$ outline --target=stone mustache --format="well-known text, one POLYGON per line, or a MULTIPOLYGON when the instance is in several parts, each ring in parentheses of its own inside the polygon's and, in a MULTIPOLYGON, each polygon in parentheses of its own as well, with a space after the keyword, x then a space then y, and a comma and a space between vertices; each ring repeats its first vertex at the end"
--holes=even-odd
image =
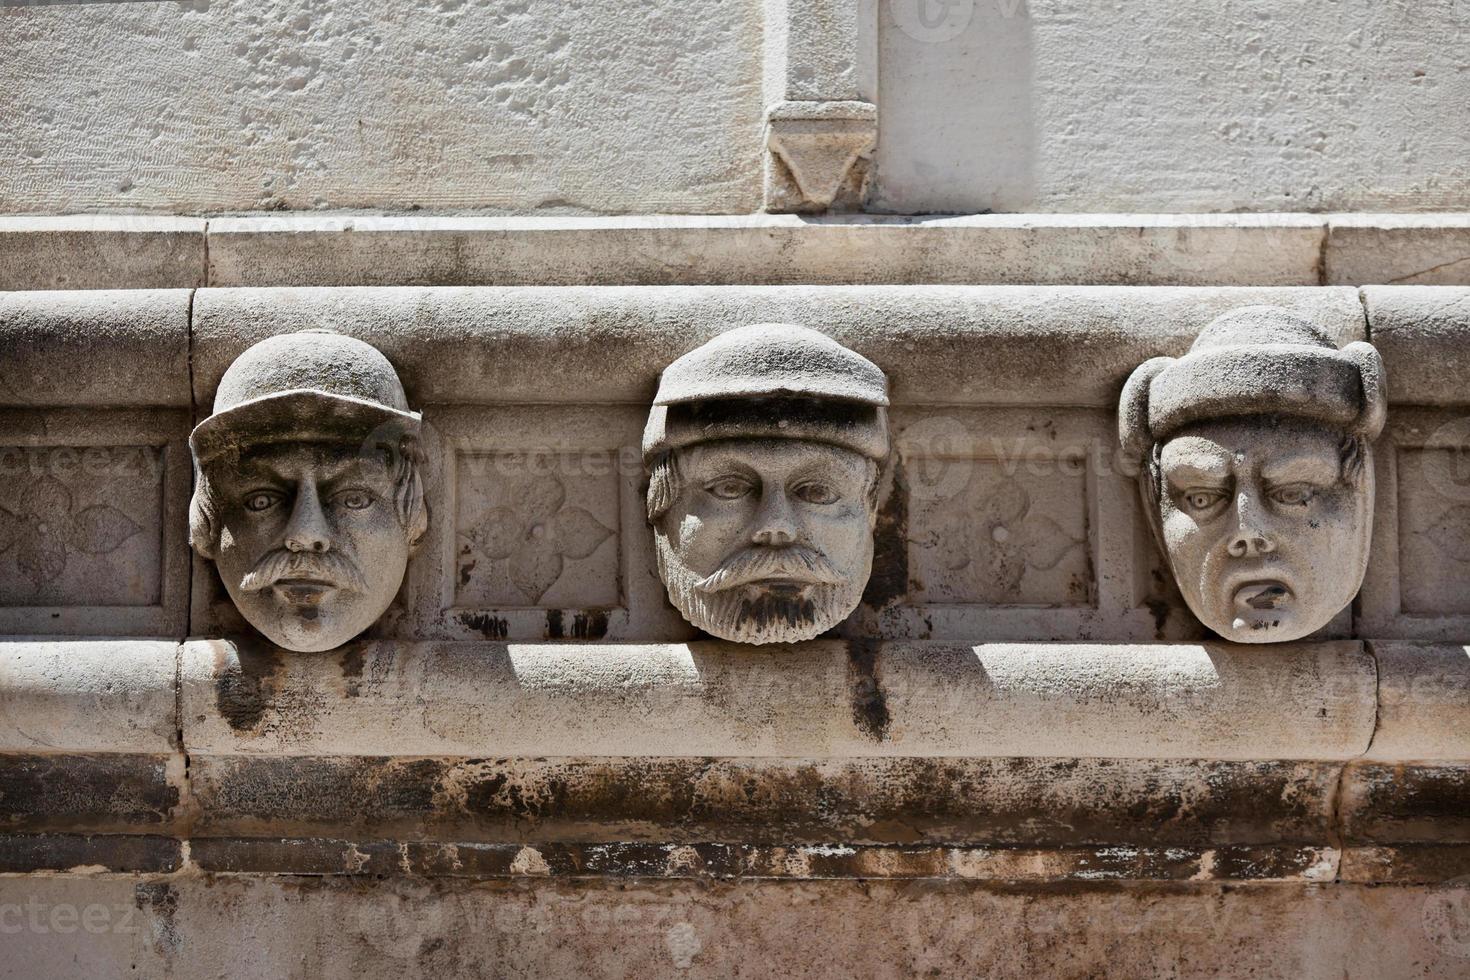
MULTIPOLYGON (((1382 362, 1372 346, 1356 341, 1339 350, 1313 324, 1277 307, 1249 307, 1215 319, 1182 358, 1156 357, 1134 370, 1121 395, 1118 424, 1123 452, 1140 464, 1139 486, 1146 516, 1185 601, 1203 624, 1227 640, 1252 643, 1297 640, 1325 626, 1352 601, 1364 576, 1372 525, 1372 442, 1384 425, 1386 402, 1382 362)), ((889 456, 887 377, 875 364, 817 331, 784 323, 732 329, 673 361, 663 372, 641 441, 656 565, 671 604, 697 629, 721 639, 755 645, 809 640, 842 623, 858 606, 872 570, 880 479, 889 456)), ((304 652, 334 649, 373 626, 393 601, 429 518, 421 478, 422 423, 388 359, 361 341, 322 330, 269 338, 242 353, 222 377, 211 414, 191 434, 197 482, 190 510, 190 542, 213 562, 235 606, 254 628, 280 647, 304 652)))

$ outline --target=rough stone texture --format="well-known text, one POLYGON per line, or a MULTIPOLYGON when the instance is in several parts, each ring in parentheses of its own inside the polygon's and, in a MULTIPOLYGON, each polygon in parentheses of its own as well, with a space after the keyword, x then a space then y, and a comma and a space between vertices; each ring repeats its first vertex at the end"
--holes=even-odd
POLYGON ((198 219, 166 217, 68 217, 0 217, 0 290, 75 289, 143 289, 199 286, 205 281, 205 221, 198 219))
POLYGON ((1367 758, 1376 761, 1470 760, 1470 725, 1465 716, 1470 710, 1470 647, 1374 641, 1370 647, 1378 668, 1378 722, 1367 758))
POLYGON ((541 6, 503 0, 488 5, 420 2, 388 12, 365 0, 276 0, 246 8, 215 4, 11 8, 0 22, 0 48, 8 52, 6 125, 0 128, 0 157, 12 162, 0 177, 0 212, 61 213, 96 210, 170 212, 336 208, 481 208, 515 212, 746 212, 759 208, 761 147, 760 12, 758 4, 728 2, 687 7, 610 2, 541 6))
POLYGON ((1366 749, 1374 718, 1374 666, 1358 644, 1342 643, 1257 648, 1226 645, 987 645, 816 643, 758 650, 732 644, 560 646, 539 645, 359 643, 327 654, 302 655, 222 641, 195 641, 183 646, 182 715, 185 743, 194 754, 557 756, 1075 757, 1081 745, 1094 758, 1347 759, 1366 749))
POLYGON ((1462 905, 1470 896, 1463 884, 1433 887, 1284 884, 1223 885, 1207 883, 1012 885, 965 882, 645 882, 632 889, 622 880, 544 881, 530 873, 515 881, 271 878, 252 876, 118 878, 77 876, 0 879, 0 911, 13 926, 0 976, 88 978, 111 975, 119 964, 136 965, 139 976, 264 978, 347 976, 376 979, 456 975, 655 977, 772 975, 883 978, 901 975, 1269 977, 1334 980, 1347 976, 1459 978, 1468 964, 1462 905))
POLYGON ((190 290, 123 290, 0 292, 0 406, 190 406, 189 369, 190 290))
POLYGON ((1083 10, 1060 0, 967 0, 942 6, 907 0, 879 5, 881 134, 875 208, 895 212, 1047 211, 1426 210, 1462 208, 1470 188, 1470 163, 1464 141, 1463 108, 1470 100, 1466 48, 1445 40, 1463 35, 1467 18, 1460 3, 1352 0, 1307 10, 1258 2, 1216 4, 1205 10, 1161 0, 1125 6, 1096 5, 1083 10))
POLYGON ((209 284, 217 286, 838 284, 933 283, 1292 286, 1318 284, 1324 219, 1304 215, 987 215, 914 219, 855 216, 816 218, 775 215, 719 217, 534 218, 271 216, 212 219, 209 223, 209 284))
POLYGON ((1326 284, 1470 285, 1470 214, 1346 214, 1329 216, 1324 275, 1326 284))
POLYGON ((1147 356, 1183 353, 1210 319, 1235 307, 1267 303, 1296 312, 1324 329, 1337 345, 1364 338, 1363 312, 1354 289, 1159 289, 1116 287, 917 287, 648 287, 199 290, 194 305, 194 384, 198 403, 207 404, 223 371, 241 351, 266 335, 328 326, 372 343, 393 361, 413 398, 420 404, 521 402, 556 403, 630 402, 648 405, 658 372, 676 357, 726 329, 767 321, 814 326, 876 363, 889 375, 895 404, 1086 405, 1111 408, 1128 373, 1147 356))
POLYGON ((1389 380, 1390 399, 1394 404, 1455 406, 1470 403, 1470 390, 1465 383, 1470 365, 1470 287, 1398 286, 1368 286, 1362 290, 1363 300, 1371 325, 1372 340, 1384 358, 1389 380))

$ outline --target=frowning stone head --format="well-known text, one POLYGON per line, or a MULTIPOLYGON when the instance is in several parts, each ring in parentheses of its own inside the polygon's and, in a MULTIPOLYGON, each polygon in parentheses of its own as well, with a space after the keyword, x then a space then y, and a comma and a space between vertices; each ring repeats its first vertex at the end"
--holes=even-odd
POLYGON ((1371 444, 1385 424, 1386 402, 1382 361, 1372 345, 1355 341, 1340 350, 1312 323, 1283 309, 1264 306, 1238 309, 1213 320, 1183 358, 1155 357, 1132 372, 1120 399, 1119 432, 1124 452, 1140 463, 1140 486, 1146 514, 1188 606, 1205 625, 1228 640, 1256 643, 1295 640, 1321 628, 1354 599, 1366 569, 1372 524, 1373 492, 1371 444))
POLYGON ((189 437, 197 476, 190 512, 190 541, 200 555, 214 560, 227 591, 248 622, 277 645, 300 652, 333 649, 370 627, 388 607, 399 589, 411 550, 428 528, 418 463, 421 416, 410 410, 396 371, 381 353, 362 341, 325 331, 309 331, 268 338, 245 351, 223 374, 211 413, 189 437))
POLYGON ((857 607, 871 570, 878 477, 888 453, 886 377, 874 364, 819 332, 794 325, 764 324, 732 330, 675 360, 664 372, 644 434, 643 455, 651 476, 646 507, 654 529, 658 567, 671 601, 694 626, 724 639, 757 644, 807 640, 836 625, 857 607))

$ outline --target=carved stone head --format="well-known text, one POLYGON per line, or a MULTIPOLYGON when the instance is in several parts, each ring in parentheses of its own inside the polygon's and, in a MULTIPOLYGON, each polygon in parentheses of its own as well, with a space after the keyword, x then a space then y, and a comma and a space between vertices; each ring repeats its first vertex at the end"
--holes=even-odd
POLYGON ((1258 643, 1296 640, 1321 628, 1354 599, 1365 573, 1372 530, 1373 488, 1371 445, 1386 420, 1386 392, 1381 358, 1370 344, 1355 341, 1339 351, 1312 323, 1277 307, 1247 307, 1221 316, 1208 326, 1185 356, 1153 358, 1136 369, 1124 388, 1118 413, 1123 450, 1141 463, 1140 487, 1147 516, 1187 604, 1201 622, 1227 640, 1258 643))
POLYGON ((665 370, 644 435, 642 451, 651 476, 646 507, 654 529, 658 567, 671 601, 694 626, 723 639, 756 644, 808 640, 838 624, 857 607, 871 571, 878 477, 888 451, 886 377, 874 364, 816 331, 790 325, 768 324, 732 330, 678 359, 665 370))
POLYGON ((427 515, 418 468, 419 414, 409 410, 398 375, 384 356, 364 342, 325 331, 308 331, 265 339, 244 352, 222 376, 211 415, 189 437, 196 467, 196 486, 190 509, 190 541, 198 553, 214 561, 229 595, 247 621, 275 644, 296 651, 321 651, 339 646, 371 626, 389 606, 400 587, 410 552, 427 529, 427 515))

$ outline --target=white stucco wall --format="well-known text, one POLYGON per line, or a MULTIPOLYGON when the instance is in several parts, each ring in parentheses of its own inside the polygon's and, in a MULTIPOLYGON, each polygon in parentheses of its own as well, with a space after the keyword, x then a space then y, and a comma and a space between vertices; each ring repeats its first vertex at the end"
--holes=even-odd
POLYGON ((760 8, 758 0, 702 0, 698 3, 496 0, 194 0, 0 7, 0 213, 41 213, 133 210, 169 212, 334 208, 449 210, 471 208, 519 212, 749 212, 760 206, 760 8))
POLYGON ((1455 0, 1325 0, 1315 3, 1268 0, 880 0, 878 209, 899 212, 1048 211, 1413 210, 1470 208, 1470 4, 1455 0))

